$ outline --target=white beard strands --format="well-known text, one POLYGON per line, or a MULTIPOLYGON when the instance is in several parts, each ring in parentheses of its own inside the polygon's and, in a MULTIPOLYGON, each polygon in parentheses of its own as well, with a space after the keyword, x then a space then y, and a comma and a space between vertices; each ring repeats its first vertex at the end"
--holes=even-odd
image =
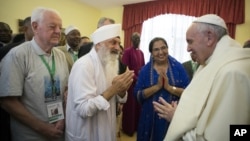
POLYGON ((113 54, 111 58, 111 56, 109 57, 110 59, 105 66, 104 69, 107 81, 108 86, 109 85, 112 85, 112 82, 115 76, 116 77, 118 74, 118 59, 111 59, 115 56, 113 54))
POLYGON ((99 56, 104 69, 105 74, 107 81, 107 83, 109 86, 112 85, 112 81, 114 78, 114 77, 118 75, 119 64, 118 63, 118 54, 111 54, 109 49, 108 49, 104 46, 102 46, 97 53, 98 53, 98 57, 99 56))

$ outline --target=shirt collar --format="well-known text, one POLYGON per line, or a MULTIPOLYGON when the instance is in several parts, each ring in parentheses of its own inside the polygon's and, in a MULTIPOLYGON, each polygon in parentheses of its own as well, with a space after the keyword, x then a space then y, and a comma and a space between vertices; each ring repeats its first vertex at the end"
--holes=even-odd
POLYGON ((68 52, 71 52, 72 50, 70 46, 66 43, 66 48, 68 52))
POLYGON ((69 53, 77 55, 75 54, 78 54, 78 51, 74 51, 68 44, 66 44, 66 48, 69 53))
MULTIPOLYGON (((36 54, 40 56, 41 55, 49 56, 52 54, 49 54, 42 50, 42 48, 38 45, 34 39, 34 38, 30 41, 31 43, 31 44, 34 49, 36 53, 36 54)), ((53 50, 53 49, 52 48, 52 50, 53 50)))

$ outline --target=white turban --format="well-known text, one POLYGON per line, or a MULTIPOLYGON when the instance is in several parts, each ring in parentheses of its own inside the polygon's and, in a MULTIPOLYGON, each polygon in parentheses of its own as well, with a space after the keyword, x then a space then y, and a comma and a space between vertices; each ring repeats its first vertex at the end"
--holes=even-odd
POLYGON ((193 21, 194 22, 202 23, 206 23, 215 25, 220 26, 226 29, 227 31, 227 27, 224 20, 220 17, 214 14, 209 14, 202 16, 193 21))
POLYGON ((105 25, 95 30, 94 33, 93 32, 91 36, 93 43, 94 41, 94 44, 100 43, 101 42, 115 37, 120 36, 121 29, 121 25, 119 24, 108 24, 110 25, 105 25))
POLYGON ((66 35, 70 32, 74 30, 78 30, 78 31, 80 30, 76 27, 72 25, 68 26, 65 30, 65 35, 66 35))

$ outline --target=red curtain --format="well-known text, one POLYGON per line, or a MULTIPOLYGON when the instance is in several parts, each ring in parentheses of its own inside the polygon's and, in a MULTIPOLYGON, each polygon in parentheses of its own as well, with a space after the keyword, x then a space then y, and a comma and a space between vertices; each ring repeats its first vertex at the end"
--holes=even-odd
POLYGON ((137 32, 141 33, 142 23, 146 20, 155 16, 162 14, 170 13, 175 14, 181 14, 193 16, 197 17, 201 16, 205 14, 216 14, 224 19, 228 27, 229 33, 232 38, 235 38, 236 24, 240 24, 244 23, 245 13, 245 0, 159 0, 157 1, 153 1, 147 2, 128 5, 124 5, 123 18, 122 28, 124 31, 124 47, 131 46, 131 42, 130 38, 133 32, 137 32))

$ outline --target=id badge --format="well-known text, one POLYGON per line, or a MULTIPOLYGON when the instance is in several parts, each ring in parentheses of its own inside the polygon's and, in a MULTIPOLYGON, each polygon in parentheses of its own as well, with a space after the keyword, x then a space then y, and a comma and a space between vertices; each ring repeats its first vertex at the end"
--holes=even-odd
POLYGON ((53 123, 60 120, 64 119, 64 115, 63 110, 62 103, 61 101, 57 102, 59 101, 51 103, 49 103, 47 104, 47 108, 48 114, 49 123, 53 123))

